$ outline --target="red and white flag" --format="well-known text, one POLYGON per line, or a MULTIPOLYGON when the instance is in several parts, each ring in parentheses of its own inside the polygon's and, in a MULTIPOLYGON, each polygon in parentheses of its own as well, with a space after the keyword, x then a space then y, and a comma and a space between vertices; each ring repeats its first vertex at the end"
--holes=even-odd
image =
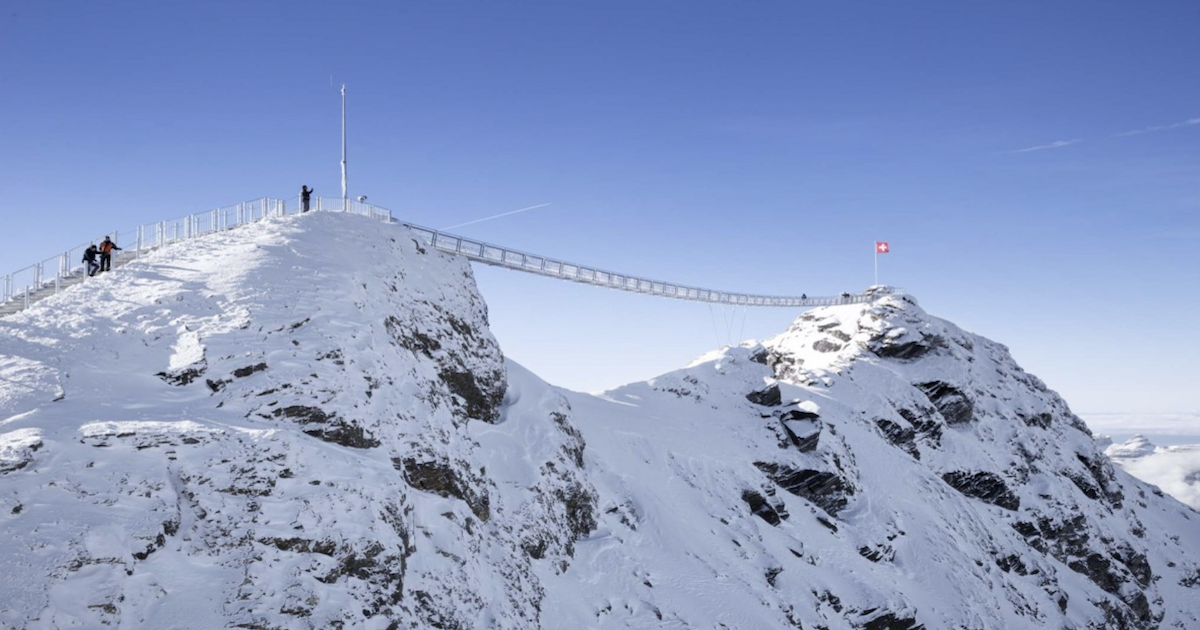
POLYGON ((883 242, 877 241, 875 244, 875 253, 890 253, 890 248, 888 242, 883 242))

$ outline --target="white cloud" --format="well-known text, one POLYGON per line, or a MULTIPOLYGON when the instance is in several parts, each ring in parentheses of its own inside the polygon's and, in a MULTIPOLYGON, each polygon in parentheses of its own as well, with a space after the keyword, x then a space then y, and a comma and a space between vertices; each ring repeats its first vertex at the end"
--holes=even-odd
MULTIPOLYGON (((1200 117, 1195 117, 1177 123, 1165 125, 1152 126, 1110 135, 1109 138, 1118 138, 1157 132, 1193 126, 1200 125, 1200 117)), ((1071 140, 1060 140, 1052 142, 1048 144, 1040 145, 1010 151, 1007 153, 1023 153, 1051 149, 1055 149, 1065 147, 1085 141, 1084 139, 1073 139, 1071 140)))
POLYGON ((1077 413, 1096 434, 1129 435, 1140 434, 1152 438, 1156 436, 1196 436, 1196 442, 1200 444, 1200 413, 1160 413, 1156 414, 1136 413, 1077 413))
POLYGON ((1111 137, 1123 137, 1174 129, 1200 124, 1200 118, 1192 118, 1175 124, 1154 126, 1139 129, 1116 134, 1111 137))
POLYGON ((1082 139, 1073 139, 1071 140, 1059 140, 1048 144, 1029 147, 1012 151, 1014 153, 1021 153, 1060 148, 1076 144, 1083 141, 1082 139))
POLYGON ((1200 485, 1197 481, 1200 476, 1200 447, 1182 447, 1173 449, 1159 449, 1155 453, 1138 458, 1127 460, 1116 459, 1114 461, 1132 475, 1143 481, 1157 486, 1167 494, 1196 509, 1200 509, 1200 485))

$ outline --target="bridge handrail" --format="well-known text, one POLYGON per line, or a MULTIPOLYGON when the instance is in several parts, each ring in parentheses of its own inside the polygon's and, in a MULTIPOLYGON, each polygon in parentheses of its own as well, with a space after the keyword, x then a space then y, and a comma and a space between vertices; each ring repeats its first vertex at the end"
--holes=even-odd
MULTIPOLYGON (((634 276, 554 259, 459 236, 406 222, 400 222, 428 245, 442 251, 465 256, 469 259, 491 265, 587 284, 671 298, 737 306, 774 307, 802 307, 825 306, 868 302, 875 298, 876 292, 813 297, 803 296, 775 296, 719 291, 634 276)), ((904 291, 888 287, 888 291, 900 293, 904 291)))
MULTIPOLYGON (((360 200, 316 197, 311 200, 310 208, 314 211, 350 212, 406 227, 426 245, 482 263, 564 280, 663 297, 723 305, 765 307, 812 307, 869 302, 881 291, 903 293, 902 289, 878 287, 863 293, 844 293, 839 296, 776 296, 720 291, 634 276, 529 253, 393 219, 391 211, 360 200)), ((113 230, 109 235, 122 250, 120 258, 139 257, 162 246, 273 217, 300 213, 301 204, 298 196, 287 200, 263 197, 234 205, 160 222, 141 225, 126 231, 113 230), (119 237, 131 234, 123 246, 119 237)), ((23 299, 22 309, 39 295, 59 292, 66 280, 83 276, 81 253, 96 239, 4 276, 0 307, 23 299)))
MULTIPOLYGON (((128 230, 113 230, 107 234, 122 249, 113 258, 136 258, 165 245, 273 217, 300 213, 299 196, 286 200, 266 197, 160 222, 140 225, 128 230)), ((85 268, 81 260, 84 250, 91 244, 97 243, 104 237, 99 237, 3 276, 3 282, 0 288, 0 307, 19 300, 21 309, 27 306, 39 295, 56 293, 63 288, 64 281, 82 276, 85 268)), ((388 223, 393 222, 389 210, 354 200, 315 198, 311 209, 316 210, 347 212, 369 216, 388 223)))

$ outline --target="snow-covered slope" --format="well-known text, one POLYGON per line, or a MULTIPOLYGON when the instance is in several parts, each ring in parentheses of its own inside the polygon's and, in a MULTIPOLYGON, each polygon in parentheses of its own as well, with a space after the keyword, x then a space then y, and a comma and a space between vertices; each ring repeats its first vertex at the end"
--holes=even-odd
POLYGON ((0 321, 0 622, 3 628, 545 628, 847 629, 1200 628, 1200 514, 1114 468, 1063 401, 1015 364, 1004 348, 927 314, 910 298, 880 294, 873 304, 812 310, 776 339, 712 353, 681 370, 597 396, 560 391, 501 356, 466 262, 420 247, 403 229, 352 216, 313 213, 251 225, 159 252, 0 321))

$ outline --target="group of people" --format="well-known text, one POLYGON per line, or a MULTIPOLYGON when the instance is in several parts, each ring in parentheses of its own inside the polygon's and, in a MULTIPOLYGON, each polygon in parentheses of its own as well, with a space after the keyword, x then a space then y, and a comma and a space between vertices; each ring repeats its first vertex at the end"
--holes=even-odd
POLYGON ((111 241, 110 237, 106 236, 99 246, 92 244, 85 250, 82 260, 87 266, 87 272, 88 276, 94 276, 97 272, 109 271, 111 267, 111 262, 112 252, 122 250, 115 243, 111 241), (98 256, 99 262, 96 261, 98 256))

